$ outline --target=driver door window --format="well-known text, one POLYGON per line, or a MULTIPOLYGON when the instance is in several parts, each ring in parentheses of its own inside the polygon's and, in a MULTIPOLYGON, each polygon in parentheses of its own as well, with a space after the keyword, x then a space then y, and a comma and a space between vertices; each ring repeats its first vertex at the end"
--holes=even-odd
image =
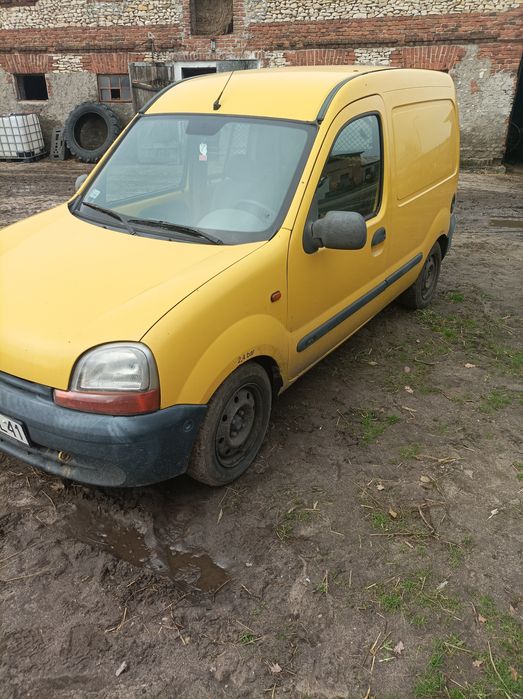
POLYGON ((380 125, 378 115, 370 114, 350 121, 339 133, 334 143, 319 181, 315 202, 317 206, 316 218, 320 218, 330 211, 350 211, 357 212, 367 219, 376 214, 379 207, 382 175, 382 163, 380 125))
POLYGON ((388 229, 389 217, 386 202, 387 190, 385 178, 388 142, 386 121, 381 117, 385 112, 385 106, 379 96, 372 96, 349 104, 336 115, 329 126, 322 149, 315 163, 310 182, 312 189, 307 191, 296 219, 288 256, 288 314, 291 333, 289 361, 290 375, 294 378, 347 337, 375 313, 376 305, 361 302, 369 291, 383 282, 387 275, 388 263, 388 239, 373 248, 372 239, 379 228, 388 229), (307 253, 303 246, 305 228, 330 210, 358 212, 367 219, 367 244, 359 250, 341 250, 322 247, 314 254, 307 253))

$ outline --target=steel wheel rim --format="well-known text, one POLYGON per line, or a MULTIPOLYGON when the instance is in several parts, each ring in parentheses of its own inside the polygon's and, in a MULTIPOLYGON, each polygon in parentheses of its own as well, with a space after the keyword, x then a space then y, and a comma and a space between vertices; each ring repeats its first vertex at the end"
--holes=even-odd
POLYGON ((233 468, 241 462, 245 455, 249 453, 256 441, 258 430, 259 418, 262 399, 259 388, 253 384, 246 384, 235 391, 227 403, 221 414, 215 437, 215 450, 217 459, 224 468, 233 468))
POLYGON ((426 300, 431 295, 437 280, 438 265, 436 255, 432 254, 427 260, 424 267, 421 288, 421 294, 423 299, 426 300))

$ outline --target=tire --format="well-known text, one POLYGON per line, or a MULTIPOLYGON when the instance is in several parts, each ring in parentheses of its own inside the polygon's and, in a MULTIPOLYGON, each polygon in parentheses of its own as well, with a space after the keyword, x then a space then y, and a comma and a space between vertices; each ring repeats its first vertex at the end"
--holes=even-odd
POLYGON ((220 486, 230 483, 244 473, 254 460, 264 440, 271 412, 272 398, 272 389, 270 380, 265 370, 255 362, 248 362, 232 373, 217 390, 209 403, 208 410, 198 435, 187 472, 193 479, 211 486, 220 486))
POLYGON ((104 104, 89 102, 84 102, 71 111, 65 123, 64 130, 65 141, 72 154, 82 161, 92 163, 98 161, 114 141, 121 130, 118 118, 114 111, 104 104))
POLYGON ((442 254, 440 244, 436 243, 431 250, 416 281, 399 297, 401 304, 410 309, 422 309, 428 306, 431 302, 434 296, 436 289, 441 267, 442 254))

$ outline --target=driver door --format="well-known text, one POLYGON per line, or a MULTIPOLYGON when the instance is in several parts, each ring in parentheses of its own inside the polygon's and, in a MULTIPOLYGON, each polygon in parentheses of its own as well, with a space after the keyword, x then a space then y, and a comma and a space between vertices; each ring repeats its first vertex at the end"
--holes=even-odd
POLYGON ((288 271, 288 314, 291 343, 289 357, 290 377, 295 378, 344 340, 376 313, 385 302, 376 291, 386 276, 388 239, 387 188, 388 156, 383 101, 377 96, 358 101, 341 111, 331 125, 315 165, 308 188, 294 226, 289 250, 288 271), (329 211, 357 211, 366 219, 368 235, 365 246, 359 250, 342 250, 321 248, 310 255, 303 248, 303 231, 307 224, 324 216, 329 211))

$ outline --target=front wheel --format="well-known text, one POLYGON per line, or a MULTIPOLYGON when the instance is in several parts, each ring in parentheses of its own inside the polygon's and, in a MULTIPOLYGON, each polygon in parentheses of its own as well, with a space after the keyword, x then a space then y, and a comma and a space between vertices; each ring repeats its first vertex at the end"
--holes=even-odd
POLYGON ((272 390, 269 378, 265 370, 256 362, 250 362, 241 366, 229 376, 217 390, 209 403, 208 410, 198 435, 187 472, 194 479, 212 486, 220 486, 231 482, 244 473, 256 457, 265 436, 271 411, 272 399, 272 390))
POLYGON ((406 307, 412 309, 422 309, 428 306, 432 300, 435 293, 440 272, 442 255, 439 243, 435 243, 426 259, 422 269, 417 279, 399 298, 400 302, 406 307))

